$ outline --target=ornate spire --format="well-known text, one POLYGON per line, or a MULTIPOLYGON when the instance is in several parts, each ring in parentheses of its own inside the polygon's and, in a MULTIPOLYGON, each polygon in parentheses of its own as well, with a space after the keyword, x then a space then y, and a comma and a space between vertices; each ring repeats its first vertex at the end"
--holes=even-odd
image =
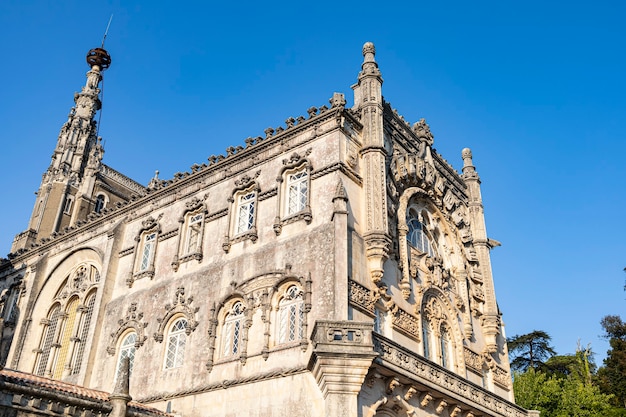
POLYGON ((73 183, 79 182, 87 165, 91 165, 95 168, 99 167, 103 152, 102 147, 97 138, 97 127, 94 118, 97 111, 101 109, 101 102, 99 98, 100 90, 99 85, 102 79, 102 72, 110 66, 111 59, 107 51, 101 48, 95 48, 88 52, 86 60, 91 69, 86 74, 87 80, 80 93, 75 93, 74 97, 75 105, 71 110, 67 121, 61 129, 49 169, 43 178, 48 182, 62 180, 68 180, 73 183))
POLYGON ((102 79, 102 72, 110 66, 111 59, 107 51, 101 48, 94 48, 87 53, 86 61, 90 68, 86 75, 87 80, 80 92, 73 95, 75 103, 60 131, 50 165, 44 174, 37 195, 37 200, 29 224, 28 230, 17 235, 13 242, 12 252, 32 245, 36 239, 50 236, 51 234, 71 225, 76 221, 80 210, 86 216, 96 173, 101 169, 104 150, 97 133, 96 112, 101 109, 100 90, 99 86, 102 79))

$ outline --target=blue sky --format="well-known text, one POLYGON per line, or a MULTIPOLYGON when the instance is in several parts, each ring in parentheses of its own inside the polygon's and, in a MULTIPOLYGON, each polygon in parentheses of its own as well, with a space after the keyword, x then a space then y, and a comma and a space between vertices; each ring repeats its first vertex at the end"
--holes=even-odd
POLYGON ((157 169, 165 179, 251 136, 263 135, 264 128, 283 125, 286 118, 306 114, 306 108, 326 104, 334 91, 346 93, 349 105, 362 58, 360 49, 365 41, 374 41, 383 78, 383 95, 410 123, 425 117, 435 136, 435 148, 458 170, 461 166, 461 148, 470 147, 481 179, 489 236, 504 244, 491 252, 496 289, 508 336, 540 329, 550 333, 558 353, 574 352, 578 339, 584 345, 591 343, 600 363, 608 347, 598 321, 606 314, 620 314, 625 320, 626 215, 626 54, 625 6, 620 1, 568 2, 349 2, 239 2, 233 3, 134 1, 7 1, 0 2, 1 57, 0 83, 0 178, 5 192, 0 209, 0 253, 8 253, 13 236, 26 228, 41 176, 49 164, 58 133, 86 77, 85 52, 99 45, 110 14, 114 15, 105 47, 112 54, 112 67, 106 71, 100 134, 105 140, 105 163, 146 184, 157 169))

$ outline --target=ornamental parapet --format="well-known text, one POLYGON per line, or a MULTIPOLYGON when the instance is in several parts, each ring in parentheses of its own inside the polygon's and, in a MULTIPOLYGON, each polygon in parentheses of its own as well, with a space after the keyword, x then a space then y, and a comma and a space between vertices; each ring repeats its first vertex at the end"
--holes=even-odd
POLYGON ((537 416, 534 412, 526 410, 514 404, 444 368, 429 361, 422 357, 379 335, 373 334, 373 341, 374 349, 379 355, 374 361, 384 367, 392 369, 415 381, 415 385, 423 385, 430 391, 437 391, 454 401, 466 404, 491 416, 514 417, 524 417, 537 416))

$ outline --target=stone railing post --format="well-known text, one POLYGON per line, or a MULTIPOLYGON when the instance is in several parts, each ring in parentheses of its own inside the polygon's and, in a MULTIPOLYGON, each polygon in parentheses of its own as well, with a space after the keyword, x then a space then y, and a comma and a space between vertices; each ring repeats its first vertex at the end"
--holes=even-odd
POLYGON ((309 365, 325 400, 325 416, 339 416, 354 417, 358 416, 357 398, 373 360, 377 355, 373 348, 372 335, 372 324, 366 322, 317 320, 312 333, 312 339, 314 347, 311 360, 309 365))

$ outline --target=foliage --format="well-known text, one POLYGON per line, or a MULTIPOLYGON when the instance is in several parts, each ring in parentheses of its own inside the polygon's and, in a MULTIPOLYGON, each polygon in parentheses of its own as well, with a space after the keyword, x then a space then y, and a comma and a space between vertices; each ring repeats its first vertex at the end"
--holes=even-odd
MULTIPOLYGON (((558 355, 554 353, 543 362, 536 359, 532 362, 534 366, 530 366, 530 361, 525 361, 528 365, 524 372, 515 372, 513 384, 517 404, 527 409, 539 410, 542 417, 593 417, 597 416, 610 417, 626 417, 626 410, 612 406, 611 402, 615 397, 611 394, 602 392, 599 386, 594 383, 595 365, 592 358, 592 352, 590 347, 583 349, 579 344, 575 354, 558 355)), ((539 333, 548 348, 549 337, 545 332, 535 332, 531 334, 539 333)), ((530 340, 526 335, 515 337, 520 340, 530 340)), ((546 351, 545 358, 550 352, 546 351)), ((533 354, 538 351, 533 350, 533 354)))
POLYGON ((556 353, 550 344, 551 338, 546 332, 535 330, 529 334, 517 335, 507 339, 509 354, 511 361, 511 369, 523 372, 532 369, 536 370, 545 369, 545 361, 556 353))
POLYGON ((548 374, 531 368, 523 373, 515 373, 514 380, 514 389, 517 404, 527 409, 539 410, 542 417, 593 417, 597 416, 620 415, 610 406, 611 395, 603 394, 597 386, 583 382, 575 376, 560 377, 548 374))
POLYGON ((613 404, 617 406, 626 407, 626 323, 621 320, 620 316, 608 315, 601 320, 601 324, 605 332, 605 337, 609 339, 610 348, 607 352, 607 356, 604 362, 604 366, 598 370, 598 383, 603 392, 614 394, 613 404))

